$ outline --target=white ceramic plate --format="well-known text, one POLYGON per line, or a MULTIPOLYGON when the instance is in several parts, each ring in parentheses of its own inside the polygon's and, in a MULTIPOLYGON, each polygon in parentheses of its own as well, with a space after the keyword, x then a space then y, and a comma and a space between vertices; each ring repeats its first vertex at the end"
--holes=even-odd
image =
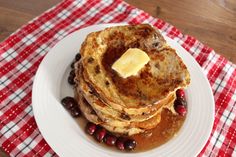
POLYGON ((198 64, 191 55, 176 42, 169 38, 165 37, 169 45, 176 49, 179 55, 187 66, 191 75, 191 83, 186 92, 188 107, 188 112, 186 120, 178 135, 162 146, 146 152, 138 153, 125 153, 108 149, 100 145, 96 142, 88 138, 84 131, 63 107, 60 103, 62 98, 69 95, 73 96, 72 88, 68 84, 66 80, 70 69, 70 65, 76 53, 80 51, 80 46, 88 33, 104 29, 104 28, 122 24, 102 24, 88 27, 75 32, 67 36, 52 48, 40 65, 34 80, 32 99, 34 116, 40 131, 47 142, 58 155, 64 157, 74 157, 79 156, 83 157, 87 156, 100 157, 109 157, 107 156, 117 157, 124 154, 127 157, 139 157, 143 156, 147 157, 168 156, 168 157, 175 156, 196 156, 204 146, 209 136, 213 125, 214 115, 214 102, 212 92, 209 83, 202 70, 198 64))

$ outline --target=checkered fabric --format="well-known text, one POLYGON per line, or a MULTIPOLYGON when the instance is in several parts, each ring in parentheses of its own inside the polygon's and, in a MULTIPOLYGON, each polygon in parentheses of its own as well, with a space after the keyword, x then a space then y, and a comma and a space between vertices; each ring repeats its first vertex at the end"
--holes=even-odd
POLYGON ((2 148, 11 156, 57 156, 43 138, 39 131, 34 118, 31 102, 31 96, 33 80, 38 67, 43 58, 52 47, 60 40, 71 32, 90 25, 104 23, 114 23, 127 22, 131 24, 144 23, 152 24, 184 47, 196 60, 202 68, 210 83, 214 94, 215 102, 215 120, 213 129, 209 139, 199 156, 236 156, 236 116, 236 66, 221 56, 217 54, 210 48, 204 45, 194 38, 183 34, 173 26, 159 19, 152 17, 143 11, 136 8, 120 0, 65 0, 33 20, 18 30, 0 44, 0 143, 2 148))

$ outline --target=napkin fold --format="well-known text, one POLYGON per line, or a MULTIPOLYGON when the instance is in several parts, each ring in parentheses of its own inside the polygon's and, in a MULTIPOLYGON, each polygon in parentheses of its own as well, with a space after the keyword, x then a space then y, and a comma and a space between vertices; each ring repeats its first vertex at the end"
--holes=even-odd
POLYGON ((130 24, 147 23, 151 24, 159 29, 168 36, 176 41, 190 53, 196 60, 202 68, 211 85, 215 101, 215 122, 209 139, 199 156, 236 156, 236 117, 235 119, 236 111, 236 66, 223 57, 217 54, 213 50, 192 37, 187 35, 183 35, 178 29, 160 19, 151 16, 143 11, 132 6, 121 0, 65 0, 22 27, 0 44, 0 146, 11 156, 58 156, 50 147, 43 138, 36 124, 33 114, 31 96, 33 80, 38 67, 43 58, 52 47, 59 41, 71 32, 90 25, 105 23, 117 23, 126 22, 130 24))

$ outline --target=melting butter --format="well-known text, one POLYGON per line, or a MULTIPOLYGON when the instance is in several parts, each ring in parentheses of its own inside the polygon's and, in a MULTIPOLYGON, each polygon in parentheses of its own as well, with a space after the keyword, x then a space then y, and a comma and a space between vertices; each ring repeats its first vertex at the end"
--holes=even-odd
POLYGON ((121 77, 126 78, 133 75, 137 75, 138 72, 148 63, 150 59, 148 55, 143 51, 137 48, 130 48, 112 65, 112 69, 116 71, 121 77))

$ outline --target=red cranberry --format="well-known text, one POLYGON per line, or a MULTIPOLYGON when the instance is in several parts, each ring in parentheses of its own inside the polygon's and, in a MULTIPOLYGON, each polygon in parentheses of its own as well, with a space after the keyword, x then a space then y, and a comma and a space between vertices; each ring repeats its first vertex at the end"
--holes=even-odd
POLYGON ((187 106, 187 103, 185 99, 183 98, 177 97, 177 98, 174 103, 175 106, 182 105, 183 106, 187 106))
POLYGON ((93 135, 97 128, 97 127, 94 123, 88 122, 86 126, 86 131, 89 135, 93 135))
POLYGON ((135 140, 129 139, 127 141, 126 140, 124 144, 125 150, 129 151, 133 150, 136 146, 137 144, 135 140))
POLYGON ((70 66, 73 70, 74 66, 75 62, 73 61, 70 66))
POLYGON ((66 96, 68 97, 63 98, 61 101, 62 105, 67 109, 70 109, 76 106, 77 106, 77 104, 76 100, 72 97, 66 96))
POLYGON ((124 145, 125 139, 121 137, 119 137, 116 142, 116 147, 120 150, 124 150, 125 149, 124 145))
POLYGON ((108 145, 111 146, 115 145, 117 138, 116 136, 107 134, 104 138, 104 142, 108 145))
POLYGON ((73 118, 74 116, 75 118, 80 116, 81 114, 81 113, 80 109, 76 106, 77 107, 72 107, 70 110, 70 112, 73 118))
POLYGON ((106 130, 103 128, 99 128, 95 133, 95 137, 98 142, 103 142, 103 140, 106 134, 106 130))
POLYGON ((185 98, 185 93, 184 89, 178 89, 176 92, 177 97, 181 98, 185 98))
POLYGON ((75 77, 75 70, 71 70, 69 76, 74 77, 75 77))
POLYGON ((68 82, 70 85, 74 85, 75 84, 74 77, 71 76, 71 74, 68 78, 68 82))
POLYGON ((176 105, 175 107, 175 111, 182 116, 185 116, 187 112, 187 110, 185 106, 181 105, 176 105))
POLYGON ((81 59, 81 56, 79 52, 77 55, 76 53, 75 60, 77 61, 81 59))
POLYGON ((68 79, 68 83, 72 85, 76 84, 75 83, 74 79, 75 77, 75 72, 73 68, 70 72, 68 79))

